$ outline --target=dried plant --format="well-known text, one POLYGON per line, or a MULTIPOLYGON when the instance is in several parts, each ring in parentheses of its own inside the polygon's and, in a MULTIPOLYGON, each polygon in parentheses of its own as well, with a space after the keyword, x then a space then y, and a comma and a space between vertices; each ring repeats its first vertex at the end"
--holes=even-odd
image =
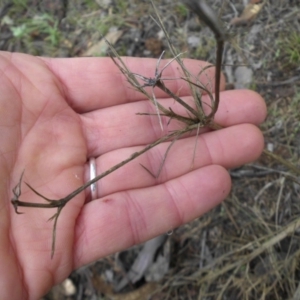
MULTIPOLYGON (((153 2, 151 1, 155 14, 155 21, 160 27, 164 33, 173 57, 159 72, 158 70, 163 53, 162 53, 157 62, 153 78, 144 77, 140 74, 132 73, 127 67, 112 45, 107 42, 110 50, 109 54, 112 59, 119 69, 125 76, 132 87, 146 96, 154 105, 162 129, 162 125, 161 116, 169 117, 169 123, 173 118, 185 124, 183 128, 167 134, 156 141, 148 145, 140 151, 134 153, 129 157, 86 183, 68 195, 60 199, 50 199, 42 195, 26 182, 26 185, 36 194, 48 203, 32 203, 19 200, 21 193, 21 187, 23 172, 17 185, 13 190, 13 197, 11 201, 15 209, 15 212, 19 214, 18 207, 53 208, 57 208, 57 212, 48 220, 54 220, 51 257, 53 257, 55 250, 56 227, 59 215, 64 207, 69 201, 88 187, 126 164, 159 144, 168 140, 172 140, 166 152, 157 174, 152 176, 158 176, 162 168, 167 155, 173 144, 184 134, 195 131, 198 136, 200 127, 208 127, 214 129, 222 128, 214 122, 214 116, 217 111, 219 104, 220 82, 223 47, 225 36, 223 28, 215 14, 205 1, 187 0, 185 2, 211 29, 214 32, 217 43, 216 64, 215 89, 215 97, 213 97, 212 92, 187 70, 181 57, 181 53, 177 53, 173 45, 156 8, 153 2), (195 103, 195 109, 166 87, 162 73, 175 59, 183 72, 181 79, 188 83, 195 103), (170 108, 166 108, 156 100, 153 89, 156 87, 161 89, 183 107, 187 110, 188 116, 179 115, 170 108), (211 108, 209 113, 205 114, 203 107, 202 96, 203 92, 209 95, 211 103, 211 108), (152 87, 152 91, 151 95, 144 89, 148 86, 152 87), (142 86, 137 79, 137 77, 145 82, 142 86)), ((198 75, 205 71, 205 69, 200 71, 198 75)))

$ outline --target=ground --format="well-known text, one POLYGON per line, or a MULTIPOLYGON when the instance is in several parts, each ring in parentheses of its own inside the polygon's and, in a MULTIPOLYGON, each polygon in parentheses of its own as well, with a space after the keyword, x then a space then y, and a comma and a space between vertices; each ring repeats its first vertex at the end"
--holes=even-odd
MULTIPOLYGON (((70 274, 69 281, 51 291, 44 299, 229 299, 300 299, 299 270, 300 187, 297 183, 300 151, 300 13, 299 0, 249 1, 253 10, 245 19, 239 19, 248 2, 244 0, 206 0, 216 10, 228 33, 228 37, 224 53, 223 70, 228 82, 227 88, 247 87, 258 92, 265 98, 268 109, 268 118, 261 127, 265 137, 265 147, 277 157, 263 156, 256 162, 230 171, 233 181, 232 192, 223 204, 204 216, 173 231, 164 244, 162 256, 170 258, 166 274, 161 280, 150 283, 144 278, 134 285, 125 287, 126 294, 119 295, 113 292, 111 283, 123 274, 118 262, 122 259, 126 270, 142 247, 103 259, 90 266, 70 274), (66 286, 70 282, 77 290, 72 294, 66 286), (295 170, 287 167, 286 161, 292 164, 295 170)), ((167 57, 172 57, 160 29, 150 16, 153 12, 149 1, 101 0, 4 0, 0 6, 0 49, 52 57, 99 56, 106 55, 106 48, 102 41, 104 35, 109 39, 120 55, 144 57, 158 57, 164 49, 167 57)), ((215 61, 215 42, 212 32, 178 0, 160 0, 155 2, 174 46, 187 57, 215 61)))

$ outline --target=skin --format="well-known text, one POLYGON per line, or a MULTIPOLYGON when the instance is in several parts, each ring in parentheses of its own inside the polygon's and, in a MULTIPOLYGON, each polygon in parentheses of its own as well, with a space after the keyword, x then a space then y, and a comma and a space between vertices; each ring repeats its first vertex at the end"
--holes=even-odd
MULTIPOLYGON (((24 168, 24 180, 48 198, 57 199, 64 197, 89 179, 87 158, 96 157, 98 175, 171 130, 182 128, 182 124, 174 120, 167 126, 167 120, 162 118, 166 132, 162 133, 156 116, 135 116, 137 112, 155 112, 153 105, 128 85, 126 80, 109 58, 86 58, 54 59, 34 57, 16 53, 0 52, 0 255, 1 259, 0 278, 0 299, 37 299, 44 295, 51 287, 65 279, 72 270, 103 257, 154 237, 202 215, 220 203, 229 194, 231 183, 227 170, 257 159, 263 150, 263 137, 257 126, 265 119, 266 109, 263 99, 254 92, 245 90, 227 91, 221 93, 220 106, 214 120, 226 128, 216 131, 204 130, 198 138, 193 170, 191 166, 196 137, 189 135, 173 144, 159 179, 152 178, 139 164, 143 164, 153 172, 157 171, 169 143, 164 143, 101 180, 97 184, 98 198, 90 202, 88 192, 79 194, 66 205, 58 219, 55 256, 51 261, 52 222, 47 220, 57 211, 52 209, 20 208, 24 215, 17 215, 11 205, 12 189, 17 183, 24 168)), ((156 64, 156 59, 123 58, 132 72, 153 77, 156 64)), ((191 104, 187 85, 179 80, 169 80, 165 84, 191 104)), ((184 114, 185 112, 162 92, 155 88, 156 99, 164 105, 184 114)), ((45 202, 23 184, 20 200, 41 203, 45 202)), ((180 74, 174 61, 163 73, 163 78, 178 78, 180 74)), ((198 61, 186 60, 186 66, 196 74, 206 63, 198 61)), ((211 67, 201 79, 205 82, 213 82, 214 71, 211 67)), ((222 90, 226 83, 222 80, 222 90)))

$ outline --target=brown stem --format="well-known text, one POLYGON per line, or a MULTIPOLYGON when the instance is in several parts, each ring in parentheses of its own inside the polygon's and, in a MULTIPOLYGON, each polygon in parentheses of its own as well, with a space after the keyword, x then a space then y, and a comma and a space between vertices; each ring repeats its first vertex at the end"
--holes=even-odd
POLYGON ((117 164, 108 170, 97 176, 93 179, 84 184, 80 187, 65 197, 57 200, 53 200, 45 197, 38 192, 29 185, 27 184, 30 189, 36 194, 41 197, 49 203, 35 203, 20 201, 19 198, 21 194, 21 185, 23 174, 23 172, 18 183, 13 190, 14 197, 12 198, 11 202, 15 209, 16 213, 20 214, 17 210, 18 206, 25 207, 48 208, 58 208, 57 213, 53 215, 50 219, 55 219, 54 223, 52 239, 52 245, 51 258, 53 257, 55 249, 56 226, 59 215, 62 209, 70 200, 83 191, 88 187, 104 177, 115 171, 126 164, 159 144, 179 135, 189 132, 197 128, 198 124, 194 124, 186 127, 184 129, 175 131, 165 136, 150 144, 144 148, 140 151, 134 153, 128 158, 117 164))
POLYGON ((204 21, 207 26, 213 31, 217 42, 216 59, 216 65, 215 88, 215 102, 210 113, 206 118, 213 118, 219 106, 220 92, 221 69, 223 52, 224 42, 226 39, 226 35, 221 22, 218 17, 208 4, 203 0, 182 0, 189 6, 191 10, 197 14, 200 20, 204 21))

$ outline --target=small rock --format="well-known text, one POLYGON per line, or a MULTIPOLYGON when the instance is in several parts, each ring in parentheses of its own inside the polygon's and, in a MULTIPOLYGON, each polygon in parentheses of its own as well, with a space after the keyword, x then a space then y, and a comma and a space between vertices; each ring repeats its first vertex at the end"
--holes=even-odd
POLYGON ((236 68, 235 73, 234 72, 236 82, 235 83, 235 87, 236 89, 240 89, 249 88, 250 84, 252 83, 253 73, 252 69, 249 68, 245 66, 240 66, 236 68))
POLYGON ((197 48, 199 46, 200 42, 200 38, 197 36, 190 36, 187 41, 190 47, 197 48))
POLYGON ((274 152, 274 144, 272 143, 267 143, 267 150, 271 152, 274 152))
POLYGON ((62 285, 64 289, 65 296, 71 296, 75 294, 76 292, 76 288, 73 282, 68 277, 67 279, 63 281, 62 285))
POLYGON ((111 5, 112 1, 110 0, 96 0, 96 3, 101 7, 105 9, 106 9, 111 5))

